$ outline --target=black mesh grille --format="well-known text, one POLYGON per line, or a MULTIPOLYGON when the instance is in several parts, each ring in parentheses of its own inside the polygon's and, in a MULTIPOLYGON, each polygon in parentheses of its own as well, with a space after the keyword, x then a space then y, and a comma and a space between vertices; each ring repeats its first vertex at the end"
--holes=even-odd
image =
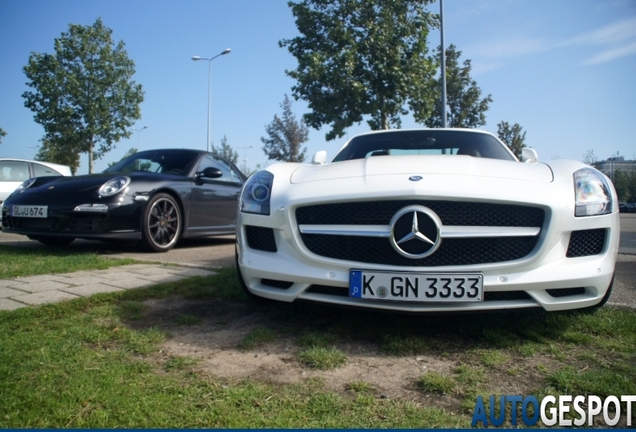
POLYGON ((277 252, 277 249, 273 229, 261 227, 251 226, 247 225, 245 228, 247 243, 251 249, 259 250, 269 252, 277 252))
POLYGON ((411 205, 421 205, 429 208, 437 214, 444 225, 475 226, 542 227, 544 219, 544 211, 539 208, 516 205, 464 202, 412 200, 362 202, 327 204, 300 207, 296 210, 297 224, 318 224, 322 225, 337 224, 376 225, 388 225, 395 213, 404 207, 411 205))
POLYGON ((9 217, 6 222, 6 226, 12 228, 30 230, 28 229, 39 230, 43 230, 53 232, 83 233, 97 233, 106 231, 108 228, 106 221, 108 216, 104 214, 63 214, 65 215, 45 218, 21 218, 9 217))
POLYGON ((328 295, 343 297, 349 297, 349 289, 346 287, 338 287, 322 285, 311 285, 307 290, 308 293, 314 293, 328 295))
POLYGON ((264 285, 275 288, 282 289, 286 289, 290 288, 293 284, 293 282, 269 279, 261 279, 261 283, 264 285))
MULTIPOLYGON (((439 248, 433 255, 422 259, 412 259, 402 256, 393 249, 388 239, 382 238, 312 234, 301 234, 302 239, 306 247, 312 252, 318 255, 336 259, 375 264, 383 264, 399 266, 425 266, 469 265, 510 261, 526 257, 537 245, 538 237, 469 238, 444 239, 439 248)), ((392 218, 401 209, 410 205, 421 205, 429 208, 437 214, 444 225, 469 226, 532 227, 542 228, 544 222, 545 214, 543 209, 516 205, 464 202, 412 200, 361 202, 326 204, 300 207, 295 211, 298 224, 332 225, 336 224, 367 225, 389 225, 392 218)))
POLYGON ((547 289, 546 292, 552 297, 556 298, 572 296, 578 295, 585 294, 585 289, 581 287, 579 288, 575 288, 553 289, 547 289))
POLYGON ((465 239, 445 239, 439 248, 434 254, 422 259, 410 259, 399 254, 391 245, 389 240, 385 238, 339 236, 332 235, 303 234, 302 238, 305 245, 309 250, 318 255, 336 259, 376 264, 382 264, 400 266, 424 266, 467 265, 509 261, 522 258, 530 253, 536 244, 538 237, 473 238, 465 239))
POLYGON ((596 255, 601 253, 604 248, 607 229, 593 229, 589 230, 573 231, 571 235, 566 257, 570 258, 596 255))
MULTIPOLYGON (((484 292, 484 302, 495 301, 527 300, 532 298, 524 291, 506 291, 502 292, 484 292)), ((337 287, 321 285, 313 285, 306 291, 308 292, 334 296, 347 297, 349 296, 349 290, 345 287, 337 287)))
POLYGON ((488 302, 489 301, 503 301, 520 300, 524 300, 531 299, 531 296, 524 291, 504 291, 500 292, 484 292, 484 301, 488 302))

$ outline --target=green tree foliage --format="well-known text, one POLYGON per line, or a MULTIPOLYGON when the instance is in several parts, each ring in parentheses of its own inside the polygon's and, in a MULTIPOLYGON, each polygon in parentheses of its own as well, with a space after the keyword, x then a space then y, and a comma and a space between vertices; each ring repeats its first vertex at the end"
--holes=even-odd
POLYGON ((133 155, 138 152, 138 149, 136 148, 130 148, 122 157, 119 161, 115 161, 108 163, 108 167, 110 167, 114 165, 120 161, 128 157, 133 155))
POLYGON ((265 126, 268 137, 261 137, 261 141, 265 144, 262 148, 268 159, 291 162, 303 162, 306 154, 306 147, 301 150, 301 145, 308 140, 308 129, 303 120, 297 121, 291 109, 291 101, 286 94, 284 100, 280 105, 283 110, 282 119, 275 115, 273 120, 270 124, 265 126))
POLYGON ((227 160, 236 165, 238 162, 239 157, 239 153, 236 151, 228 144, 227 137, 224 135, 220 142, 221 144, 219 148, 215 147, 213 143, 211 146, 211 153, 215 155, 223 158, 227 160))
MULTIPOLYGON (((471 60, 465 60, 462 67, 458 64, 461 54, 452 43, 445 51, 446 71, 447 106, 447 127, 456 128, 475 128, 486 124, 485 112, 489 109, 489 105, 492 101, 491 94, 482 99, 482 92, 470 75, 471 68, 471 60)), ((442 127, 441 108, 441 77, 434 81, 433 87, 435 94, 435 109, 431 115, 420 115, 426 111, 414 113, 416 121, 426 124, 429 127, 442 127)), ((442 48, 438 47, 438 56, 442 48)))
POLYGON ((76 152, 68 151, 69 148, 73 148, 71 144, 67 145, 53 144, 46 139, 43 139, 38 151, 34 158, 35 160, 51 162, 69 166, 73 175, 75 175, 80 164, 80 153, 76 152))
MULTIPOLYGON (((91 26, 69 24, 69 31, 54 40, 55 54, 31 53, 28 63, 23 69, 28 79, 27 85, 34 90, 24 92, 25 106, 33 111, 35 121, 44 127, 43 150, 48 152, 49 156, 58 158, 68 154, 88 153, 89 173, 93 173, 93 161, 100 158, 112 149, 119 140, 131 136, 130 128, 140 117, 140 105, 144 98, 141 85, 132 80, 135 70, 133 61, 129 59, 122 40, 115 44, 111 38, 112 30, 104 26, 100 18, 91 26)), ((62 162, 62 159, 48 159, 53 162, 62 162)))
POLYGON ((526 147, 525 141, 526 133, 518 123, 511 126, 508 122, 503 121, 498 124, 498 137, 507 145, 517 158, 521 160, 522 149, 526 147))
POLYGON ((615 170, 613 174, 613 183, 617 193, 619 201, 624 202, 636 202, 636 167, 632 167, 624 170, 615 170))
POLYGON ((298 61, 297 69, 285 73, 298 82, 292 88, 294 98, 307 101, 311 112, 303 116, 309 126, 318 129, 328 124, 332 128, 326 135, 327 141, 343 136, 347 127, 361 122, 364 116, 370 116, 368 123, 372 130, 401 126, 400 116, 408 113, 407 107, 423 118, 428 115, 432 106, 431 83, 435 67, 434 62, 427 55, 428 48, 426 42, 429 28, 437 23, 435 16, 424 8, 432 0, 305 0, 298 2, 289 2, 300 36, 280 41, 279 45, 286 48, 298 61))
POLYGON ((2 139, 3 137, 7 135, 7 134, 1 127, 0 129, 0 143, 1 145, 2 139))

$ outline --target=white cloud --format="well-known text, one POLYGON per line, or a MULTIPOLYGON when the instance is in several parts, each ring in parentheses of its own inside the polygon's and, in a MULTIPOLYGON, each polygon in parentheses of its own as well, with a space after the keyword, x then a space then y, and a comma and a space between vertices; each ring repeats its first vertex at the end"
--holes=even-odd
POLYGON ((620 58, 632 55, 636 55, 636 41, 628 45, 616 48, 609 49, 602 52, 598 54, 584 62, 584 64, 589 65, 598 64, 608 62, 620 58))
POLYGON ((636 38, 636 16, 612 23, 587 33, 580 34, 564 42, 563 45, 569 45, 573 44, 582 45, 612 45, 636 38))

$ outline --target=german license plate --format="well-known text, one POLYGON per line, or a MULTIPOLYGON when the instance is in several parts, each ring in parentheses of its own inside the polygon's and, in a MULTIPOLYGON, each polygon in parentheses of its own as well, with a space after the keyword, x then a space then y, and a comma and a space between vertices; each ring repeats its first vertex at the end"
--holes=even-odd
POLYGON ((423 302, 481 302, 483 298, 483 274, 479 273, 422 273, 400 272, 368 271, 350 270, 350 297, 355 298, 400 301, 423 302))
POLYGON ((14 217, 42 218, 48 218, 48 206, 29 206, 13 205, 12 208, 11 215, 14 217))

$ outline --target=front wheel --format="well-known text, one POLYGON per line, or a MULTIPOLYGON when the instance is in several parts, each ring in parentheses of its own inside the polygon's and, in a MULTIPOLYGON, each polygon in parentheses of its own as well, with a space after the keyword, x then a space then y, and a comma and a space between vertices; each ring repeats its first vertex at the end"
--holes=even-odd
POLYGON ((150 199, 143 216, 142 227, 142 244, 146 249, 157 252, 165 252, 174 247, 180 238, 182 227, 182 218, 180 208, 176 201, 170 194, 160 193, 150 199))

